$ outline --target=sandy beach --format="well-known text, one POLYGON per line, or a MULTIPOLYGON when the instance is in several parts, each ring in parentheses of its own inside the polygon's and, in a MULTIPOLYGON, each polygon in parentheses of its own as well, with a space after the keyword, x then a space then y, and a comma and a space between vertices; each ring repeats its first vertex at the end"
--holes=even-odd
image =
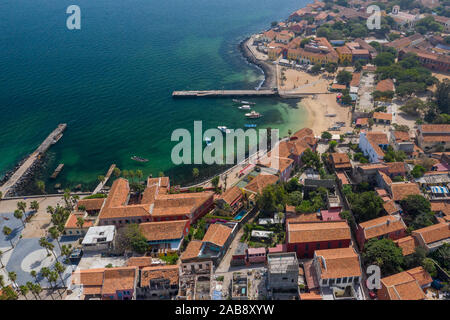
POLYGON ((342 106, 336 102, 336 94, 332 93, 325 94, 318 94, 315 98, 313 97, 304 98, 300 103, 308 112, 308 117, 306 122, 306 126, 312 129, 315 135, 319 136, 324 131, 328 131, 333 134, 342 134, 348 131, 352 131, 351 124, 351 115, 350 108, 342 106), (345 126, 339 131, 331 131, 327 130, 336 122, 345 122, 345 126), (325 114, 336 114, 336 117, 326 117, 325 114))

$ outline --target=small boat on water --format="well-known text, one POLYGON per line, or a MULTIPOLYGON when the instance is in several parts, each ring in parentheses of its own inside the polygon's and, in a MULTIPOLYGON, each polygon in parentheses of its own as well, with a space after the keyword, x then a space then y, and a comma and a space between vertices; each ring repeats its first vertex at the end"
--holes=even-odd
POLYGON ((205 141, 207 145, 207 146, 211 145, 211 138, 209 137, 205 137, 205 141))
POLYGON ((336 114, 325 114, 326 117, 336 117, 336 114))
POLYGON ((243 101, 236 99, 231 100, 236 103, 238 103, 250 105, 254 105, 257 103, 246 101, 245 101, 241 100, 243 101))
POLYGON ((254 128, 258 126, 255 124, 245 124, 244 126, 247 128, 254 128))
POLYGON ((132 156, 131 159, 135 161, 142 162, 146 162, 150 161, 148 159, 136 156, 132 156))
POLYGON ((223 133, 228 134, 226 133, 231 133, 230 129, 229 129, 225 126, 218 126, 217 128, 223 133))
POLYGON ((247 104, 248 105, 243 105, 239 107, 238 108, 242 110, 250 110, 251 108, 251 106, 247 104))
POLYGON ((247 118, 256 119, 261 117, 262 115, 259 113, 253 110, 254 111, 249 112, 251 113, 246 113, 245 115, 247 118))

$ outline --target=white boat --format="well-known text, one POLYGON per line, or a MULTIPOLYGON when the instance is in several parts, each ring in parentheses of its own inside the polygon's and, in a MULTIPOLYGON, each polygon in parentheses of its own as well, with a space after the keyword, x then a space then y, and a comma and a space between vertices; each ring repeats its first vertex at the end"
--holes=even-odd
POLYGON ((253 110, 254 111, 249 112, 251 113, 247 113, 244 115, 248 118, 256 119, 261 117, 261 114, 253 110))
POLYGON ((246 110, 250 110, 251 108, 251 106, 249 105, 243 105, 237 108, 240 108, 238 109, 246 110))
POLYGON ((218 126, 217 128, 223 133, 231 133, 230 129, 229 129, 225 126, 218 126))
POLYGON ((336 117, 336 114, 325 114, 326 117, 336 117))
POLYGON ((254 105, 257 103, 246 101, 235 99, 231 100, 236 103, 238 103, 250 105, 254 105))

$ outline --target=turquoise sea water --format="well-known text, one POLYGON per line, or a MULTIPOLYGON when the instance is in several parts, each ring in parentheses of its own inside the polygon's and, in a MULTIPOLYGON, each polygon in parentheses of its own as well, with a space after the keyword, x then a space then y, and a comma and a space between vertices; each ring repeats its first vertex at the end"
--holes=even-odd
MULTIPOLYGON (((203 120, 203 128, 214 128, 221 124, 232 128, 243 127, 247 122, 241 111, 232 106, 231 99, 171 99, 172 90, 254 88, 261 82, 262 73, 246 63, 237 47, 240 40, 253 33, 269 27, 271 21, 285 19, 292 11, 304 6, 305 0, 117 0, 2 0, 0 6, 0 177, 34 149, 59 123, 66 122, 68 126, 63 138, 51 148, 47 156, 46 166, 38 176, 46 181, 48 190, 56 183, 62 183, 63 187, 72 187, 80 183, 86 188, 94 186, 98 175, 105 173, 111 163, 116 163, 120 169, 141 169, 147 174, 163 171, 176 183, 184 183, 191 179, 191 168, 174 166, 170 159, 171 150, 175 143, 170 141, 172 130, 179 128, 193 129, 193 120, 203 120), (69 31, 66 27, 66 8, 73 3, 81 7, 81 31, 69 31), (66 165, 56 181, 49 181, 48 177, 59 162, 66 165), (133 154, 150 159, 148 163, 140 164, 129 159, 133 154)), ((280 128, 282 134, 286 134, 287 130, 301 127, 302 109, 297 109, 280 100, 261 98, 251 100, 257 102, 256 110, 265 116, 257 121, 263 127, 280 128)), ((201 175, 211 174, 217 167, 201 169, 201 175)))

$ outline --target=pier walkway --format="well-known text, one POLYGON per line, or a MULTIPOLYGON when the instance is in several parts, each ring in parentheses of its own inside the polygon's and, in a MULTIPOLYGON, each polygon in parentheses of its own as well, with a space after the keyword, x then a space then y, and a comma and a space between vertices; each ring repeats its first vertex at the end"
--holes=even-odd
POLYGON ((175 91, 171 94, 173 98, 187 98, 210 97, 277 97, 289 99, 301 98, 306 97, 317 94, 322 94, 322 92, 304 92, 300 93, 293 90, 280 91, 273 89, 266 89, 262 90, 217 90, 195 91, 175 91))
POLYGON ((100 182, 93 192, 92 194, 96 194, 100 192, 103 188, 109 179, 113 172, 116 166, 116 164, 112 164, 109 169, 106 175, 104 180, 100 182))
POLYGON ((67 128, 67 124, 63 123, 64 124, 59 124, 57 128, 53 131, 48 136, 37 149, 33 152, 4 184, 0 187, 0 191, 3 197, 7 196, 9 191, 16 185, 29 170, 40 157, 43 154, 49 149, 51 145, 55 144, 62 136, 63 131, 67 128))

